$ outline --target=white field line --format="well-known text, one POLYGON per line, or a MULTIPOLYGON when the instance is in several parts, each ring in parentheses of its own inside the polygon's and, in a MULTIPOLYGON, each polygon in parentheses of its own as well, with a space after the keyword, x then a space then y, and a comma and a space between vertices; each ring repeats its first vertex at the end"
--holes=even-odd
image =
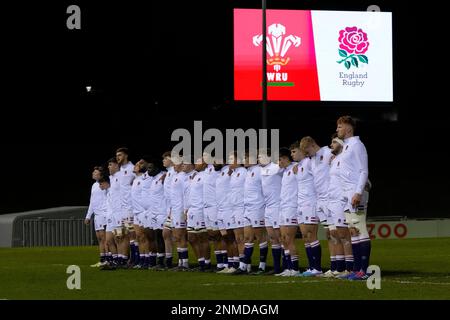
MULTIPOLYGON (((238 283, 234 282, 222 283, 203 283, 199 285, 206 286, 221 286, 225 285, 229 286, 250 285, 278 284, 286 284, 295 283, 299 284, 306 283, 316 283, 323 282, 323 280, 329 281, 332 280, 339 280, 337 279, 323 279, 319 280, 315 280, 295 281, 291 280, 281 281, 257 282, 242 282, 238 283)), ((440 282, 418 281, 401 280, 387 279, 382 279, 382 282, 390 282, 402 284, 420 284, 444 286, 450 286, 450 282, 440 282)), ((360 283, 366 281, 346 281, 349 282, 360 283)))

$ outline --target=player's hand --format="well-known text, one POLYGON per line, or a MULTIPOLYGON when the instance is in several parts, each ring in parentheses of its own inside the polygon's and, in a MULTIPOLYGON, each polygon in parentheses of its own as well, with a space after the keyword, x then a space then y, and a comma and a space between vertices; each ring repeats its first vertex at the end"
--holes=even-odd
POLYGON ((353 208, 355 208, 360 204, 361 200, 361 194, 357 193, 356 192, 352 198, 351 203, 353 208))
POLYGON ((293 173, 296 174, 298 173, 298 164, 296 164, 293 168, 293 173))
POLYGON ((90 223, 90 219, 85 219, 84 224, 89 225, 90 223))
POLYGON ((331 165, 331 163, 335 158, 337 156, 333 155, 332 155, 331 159, 330 157, 329 165, 331 165))

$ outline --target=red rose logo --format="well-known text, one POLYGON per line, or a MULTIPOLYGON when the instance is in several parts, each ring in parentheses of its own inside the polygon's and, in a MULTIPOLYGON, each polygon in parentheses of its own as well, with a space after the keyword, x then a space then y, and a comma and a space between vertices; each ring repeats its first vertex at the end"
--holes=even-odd
POLYGON ((340 64, 340 63, 344 62, 345 68, 349 69, 352 65, 358 68, 359 62, 368 64, 368 58, 364 55, 367 51, 369 47, 368 36, 362 29, 355 27, 347 27, 343 30, 340 30, 338 39, 339 43, 339 54, 343 59, 336 62, 340 64))

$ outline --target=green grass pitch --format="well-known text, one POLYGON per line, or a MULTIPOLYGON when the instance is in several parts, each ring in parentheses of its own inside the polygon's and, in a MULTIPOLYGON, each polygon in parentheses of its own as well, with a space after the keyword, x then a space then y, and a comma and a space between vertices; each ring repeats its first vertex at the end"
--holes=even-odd
MULTIPOLYGON (((352 281, 332 279, 264 276, 237 276, 192 272, 167 272, 143 270, 129 270, 101 271, 88 265, 97 262, 97 247, 12 248, 0 248, 0 299, 168 299, 172 300, 187 299, 278 299, 282 300, 325 299, 450 299, 450 238, 434 239, 376 240, 372 242, 371 264, 380 265, 382 278, 380 290, 369 290, 366 285, 366 281, 352 281), (70 265, 78 265, 81 269, 81 290, 69 290, 66 286, 68 275, 65 268, 70 265)), ((327 245, 323 242, 323 262, 325 269, 329 266, 327 245)), ((305 253, 299 241, 301 267, 305 267, 305 253)), ((256 246, 254 261, 258 259, 258 250, 256 246)))

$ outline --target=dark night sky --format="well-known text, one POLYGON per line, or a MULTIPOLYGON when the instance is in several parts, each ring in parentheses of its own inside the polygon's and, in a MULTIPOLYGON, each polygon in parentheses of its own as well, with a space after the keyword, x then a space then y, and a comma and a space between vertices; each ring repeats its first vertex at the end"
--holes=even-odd
MULTIPOLYGON (((170 147, 170 134, 174 128, 192 128, 194 120, 203 120, 204 128, 258 128, 260 122, 259 103, 240 103, 232 101, 233 85, 232 8, 237 7, 257 8, 262 1, 215 0, 210 1, 94 1, 49 1, 45 3, 17 3, 4 9, 8 26, 2 45, 6 50, 2 106, 1 135, 3 150, 0 163, 3 170, 2 199, 0 213, 65 205, 88 205, 91 167, 111 158, 116 147, 126 145, 132 150, 132 161, 144 153, 159 154, 170 147), (66 7, 71 4, 79 4, 82 11, 82 31, 69 31, 66 27, 66 7), (86 94, 85 85, 93 85, 92 94, 86 94)), ((433 72, 445 64, 433 44, 439 43, 440 19, 436 17, 436 9, 410 6, 394 1, 340 1, 268 1, 269 8, 345 10, 365 10, 369 4, 378 4, 383 11, 393 11, 394 43, 394 86, 395 102, 391 104, 351 103, 269 102, 269 127, 281 129, 281 145, 287 145, 305 135, 315 136, 321 144, 328 143, 328 138, 335 129, 335 119, 345 113, 361 118, 359 133, 369 152, 370 178, 374 185, 369 212, 374 215, 445 216, 449 211, 445 202, 450 189, 440 170, 445 160, 443 101, 439 95, 445 93, 433 72), (398 112, 398 122, 387 121, 384 114, 398 112)))

